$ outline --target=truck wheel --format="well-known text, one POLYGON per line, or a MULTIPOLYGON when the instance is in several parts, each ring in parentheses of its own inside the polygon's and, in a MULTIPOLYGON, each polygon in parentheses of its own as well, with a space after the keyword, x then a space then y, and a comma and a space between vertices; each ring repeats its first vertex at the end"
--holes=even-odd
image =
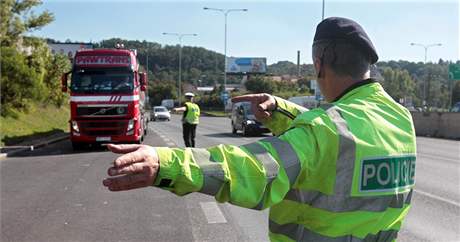
POLYGON ((72 147, 74 151, 84 150, 83 149, 85 148, 85 144, 78 142, 72 142, 72 147))

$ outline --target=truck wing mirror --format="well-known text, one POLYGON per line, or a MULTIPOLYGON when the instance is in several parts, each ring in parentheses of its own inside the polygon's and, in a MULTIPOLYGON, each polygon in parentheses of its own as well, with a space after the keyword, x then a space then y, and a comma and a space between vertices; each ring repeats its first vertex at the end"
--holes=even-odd
POLYGON ((62 73, 61 80, 61 88, 62 92, 67 92, 68 90, 68 84, 67 86, 68 78, 68 74, 70 73, 64 73, 63 75, 62 73))
POLYGON ((142 72, 138 74, 140 74, 140 79, 141 91, 146 91, 147 87, 147 77, 146 73, 142 72))

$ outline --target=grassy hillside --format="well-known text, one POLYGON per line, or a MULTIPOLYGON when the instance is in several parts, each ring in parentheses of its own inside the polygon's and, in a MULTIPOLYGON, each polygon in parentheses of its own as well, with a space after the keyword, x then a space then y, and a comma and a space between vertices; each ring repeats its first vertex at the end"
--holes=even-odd
POLYGON ((69 108, 66 104, 60 108, 53 105, 44 106, 36 103, 35 104, 31 104, 30 109, 27 113, 18 113, 17 119, 10 117, 0 117, 0 140, 1 146, 6 145, 11 145, 16 144, 25 140, 32 139, 38 136, 48 135, 59 132, 68 132, 69 108))

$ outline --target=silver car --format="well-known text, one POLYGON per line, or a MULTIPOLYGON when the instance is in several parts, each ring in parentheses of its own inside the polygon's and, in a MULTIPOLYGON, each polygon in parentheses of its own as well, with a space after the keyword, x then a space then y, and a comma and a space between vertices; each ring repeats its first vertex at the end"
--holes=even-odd
POLYGON ((170 121, 171 116, 170 113, 166 107, 162 106, 154 106, 150 114, 150 119, 151 121, 164 120, 170 121))

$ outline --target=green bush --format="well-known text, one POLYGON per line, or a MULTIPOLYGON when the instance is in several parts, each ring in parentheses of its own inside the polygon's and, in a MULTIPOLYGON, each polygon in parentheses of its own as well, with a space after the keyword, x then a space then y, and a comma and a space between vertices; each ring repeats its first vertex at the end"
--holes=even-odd
POLYGON ((1 104, 1 112, 2 116, 14 115, 14 110, 27 110, 27 105, 30 101, 39 97, 40 86, 37 80, 39 80, 39 76, 33 67, 28 64, 32 61, 13 47, 1 47, 2 56, 1 61, 1 104))

